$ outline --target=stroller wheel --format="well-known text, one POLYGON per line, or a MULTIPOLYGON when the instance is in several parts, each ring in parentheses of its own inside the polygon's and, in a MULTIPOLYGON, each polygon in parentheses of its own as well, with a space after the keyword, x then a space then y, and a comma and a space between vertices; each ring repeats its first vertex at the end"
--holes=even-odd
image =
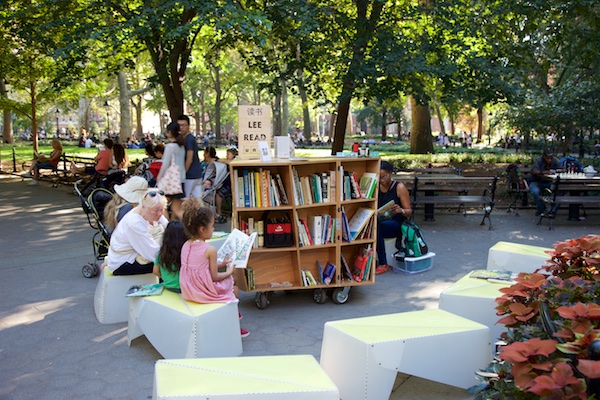
POLYGON ((82 271, 83 276, 87 278, 92 278, 96 275, 95 272, 96 266, 91 264, 85 264, 87 265, 83 266, 82 271))

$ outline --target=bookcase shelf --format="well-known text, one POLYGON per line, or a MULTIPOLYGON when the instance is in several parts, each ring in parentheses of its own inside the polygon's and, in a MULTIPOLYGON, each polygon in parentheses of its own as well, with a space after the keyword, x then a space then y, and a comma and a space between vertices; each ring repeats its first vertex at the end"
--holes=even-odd
POLYGON ((347 158, 331 157, 302 160, 275 159, 266 163, 256 160, 235 160, 230 163, 230 174, 232 178, 232 222, 234 228, 258 231, 260 245, 279 243, 283 247, 258 247, 253 249, 246 270, 235 270, 235 282, 241 290, 256 293, 255 300, 257 307, 264 308, 269 304, 270 295, 275 291, 308 289, 314 291, 314 301, 321 304, 326 298, 324 293, 333 291, 332 300, 340 304, 347 302, 350 287, 367 285, 375 283, 377 210, 377 180, 381 161, 377 158, 347 158), (348 221, 357 213, 374 210, 354 239, 347 241, 343 240, 342 232, 348 221), (329 262, 336 267, 329 285, 324 284, 322 273, 329 262), (355 261, 359 253, 370 254, 362 271, 355 268, 355 261), (361 198, 367 190, 372 193, 370 198, 361 198), (347 273, 342 260, 346 261, 351 277, 347 273), (310 276, 314 279, 312 286, 310 276))

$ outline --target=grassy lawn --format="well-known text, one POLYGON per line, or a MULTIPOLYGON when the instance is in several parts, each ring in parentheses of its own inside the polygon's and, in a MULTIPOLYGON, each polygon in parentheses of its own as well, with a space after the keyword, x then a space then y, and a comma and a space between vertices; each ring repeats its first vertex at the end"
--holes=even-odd
MULTIPOLYGON (((409 145, 372 145, 370 151, 378 151, 382 159, 392 162, 396 167, 405 169, 426 167, 430 162, 436 166, 474 166, 478 164, 506 164, 515 162, 521 165, 531 165, 538 153, 516 153, 510 150, 506 151, 499 148, 488 147, 482 145, 467 149, 458 147, 443 148, 435 147, 436 154, 415 155, 409 153, 409 145)), ((18 168, 24 162, 33 159, 33 147, 31 142, 22 142, 14 145, 0 144, 0 155, 5 171, 12 171, 13 147, 18 168)), ((69 144, 63 144, 65 154, 94 158, 97 153, 97 148, 80 148, 73 142, 69 144)), ((331 153, 330 148, 319 147, 317 148, 297 148, 294 154, 298 157, 328 157, 331 153)), ((132 161, 144 158, 145 154, 143 149, 127 149, 127 153, 132 161)), ((593 165, 598 171, 600 167, 600 158, 587 158, 582 161, 583 166, 593 165)), ((40 141, 39 148, 40 153, 50 154, 52 150, 49 141, 40 141)), ((221 147, 216 149, 219 157, 226 158, 226 147, 221 147)), ((352 145, 349 143, 347 149, 352 145)))

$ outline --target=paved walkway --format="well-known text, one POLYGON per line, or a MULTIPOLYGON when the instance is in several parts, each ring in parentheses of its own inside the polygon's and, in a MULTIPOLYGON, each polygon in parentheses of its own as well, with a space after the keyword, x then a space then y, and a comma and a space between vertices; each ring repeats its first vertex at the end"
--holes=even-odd
MULTIPOLYGON (((93 259, 91 241, 94 231, 88 225, 79 201, 70 188, 52 188, 45 183, 32 187, 14 177, 0 175, 0 356, 0 399, 151 399, 154 361, 161 358, 144 337, 137 339, 128 348, 126 337, 127 323, 101 325, 96 321, 93 310, 93 296, 97 280, 83 278, 80 267, 93 259)), ((244 316, 242 326, 252 332, 243 342, 245 355, 311 354, 319 359, 323 327, 326 321, 389 313, 436 308, 440 292, 471 270, 485 267, 489 247, 501 240, 549 247, 556 241, 598 232, 600 217, 597 210, 583 222, 567 221, 564 213, 556 220, 556 231, 549 231, 547 226, 537 226, 532 210, 523 210, 520 218, 497 209, 492 215, 495 230, 491 231, 479 225, 480 217, 437 213, 435 222, 422 222, 422 215, 417 215, 416 220, 423 230, 430 248, 437 253, 433 270, 415 275, 388 273, 378 277, 375 285, 351 289, 349 302, 338 306, 330 301, 322 305, 312 302, 312 291, 277 292, 267 310, 260 310, 255 307, 252 293, 241 293, 240 309, 244 316)), ((452 399, 461 400, 471 398, 464 391, 412 377, 402 376, 391 398, 398 400, 452 399)))

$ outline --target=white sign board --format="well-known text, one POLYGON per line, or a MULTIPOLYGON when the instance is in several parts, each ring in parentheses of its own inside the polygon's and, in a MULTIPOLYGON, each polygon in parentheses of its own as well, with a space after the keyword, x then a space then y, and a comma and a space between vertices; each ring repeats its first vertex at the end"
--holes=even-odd
POLYGON ((258 146, 258 141, 266 141, 270 147, 271 139, 271 117, 270 106, 246 105, 240 105, 238 108, 238 144, 239 156, 245 159, 260 158, 260 154, 258 146))

